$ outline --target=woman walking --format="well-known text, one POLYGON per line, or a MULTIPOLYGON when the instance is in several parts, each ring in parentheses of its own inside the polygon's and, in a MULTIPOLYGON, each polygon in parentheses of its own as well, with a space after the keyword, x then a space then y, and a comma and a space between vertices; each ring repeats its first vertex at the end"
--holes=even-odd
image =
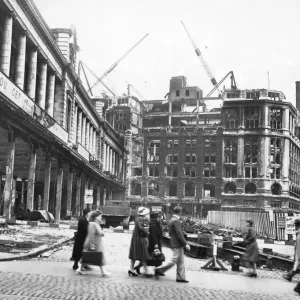
POLYGON ((129 253, 129 258, 131 261, 130 271, 129 269, 128 274, 130 276, 138 276, 134 269, 135 261, 140 261, 144 267, 145 271, 144 276, 150 277, 151 275, 148 271, 147 261, 150 257, 148 250, 148 239, 149 235, 144 227, 146 216, 150 213, 149 209, 144 207, 140 207, 137 213, 138 215, 135 220, 135 227, 132 236, 130 248, 129 253))
POLYGON ((246 220, 248 227, 248 231, 247 235, 245 239, 246 245, 246 253, 244 257, 244 260, 248 262, 253 271, 252 274, 250 271, 248 274, 249 277, 253 277, 255 278, 257 277, 256 264, 259 260, 259 252, 257 243, 256 238, 256 233, 253 227, 254 225, 253 220, 249 219, 247 220, 246 220))
MULTIPOLYGON (((149 231, 149 244, 148 251, 151 257, 152 253, 156 254, 156 252, 161 255, 159 255, 152 257, 153 259, 147 261, 147 265, 150 266, 154 266, 156 267, 162 264, 161 260, 155 258, 161 257, 162 249, 162 226, 160 221, 160 217, 158 212, 153 212, 150 214, 149 231)), ((138 274, 142 274, 140 272, 140 268, 143 264, 141 262, 139 265, 134 268, 138 274)))
MULTIPOLYGON (((84 245, 84 249, 85 251, 92 250, 96 252, 101 252, 102 254, 99 258, 99 262, 101 271, 103 277, 108 277, 109 273, 104 269, 105 260, 104 253, 103 239, 104 233, 102 229, 101 228, 100 224, 102 216, 102 212, 98 211, 93 211, 90 216, 88 228, 88 232, 84 245)), ((83 275, 82 268, 83 264, 81 264, 81 266, 76 270, 76 274, 83 275)))
POLYGON ((88 215, 90 211, 90 209, 86 207, 83 211, 83 216, 79 218, 78 223, 78 227, 77 232, 75 236, 75 240, 73 250, 71 261, 72 260, 74 261, 73 270, 77 270, 78 268, 78 263, 80 260, 82 255, 83 247, 85 240, 87 235, 89 222, 88 221, 88 215))

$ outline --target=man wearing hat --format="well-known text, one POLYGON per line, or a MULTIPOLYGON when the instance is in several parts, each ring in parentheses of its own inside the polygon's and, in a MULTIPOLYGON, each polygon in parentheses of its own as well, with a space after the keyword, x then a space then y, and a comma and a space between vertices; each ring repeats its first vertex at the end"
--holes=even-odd
MULTIPOLYGON (((283 275, 284 279, 291 281, 294 276, 297 272, 300 260, 300 233, 299 235, 300 229, 300 219, 296 219, 295 222, 296 237, 296 241, 294 257, 294 264, 292 269, 285 275, 283 275)), ((294 290, 296 292, 300 294, 300 283, 298 283, 294 290)))
POLYGON ((184 247, 188 251, 190 251, 190 247, 184 237, 183 232, 182 225, 180 221, 180 217, 183 209, 179 206, 174 207, 174 213, 168 225, 169 229, 169 233, 171 240, 170 242, 173 253, 173 256, 170 262, 168 262, 159 267, 155 268, 155 275, 158 280, 158 276, 163 274, 170 269, 176 264, 177 265, 176 282, 188 283, 185 276, 184 255, 184 247))

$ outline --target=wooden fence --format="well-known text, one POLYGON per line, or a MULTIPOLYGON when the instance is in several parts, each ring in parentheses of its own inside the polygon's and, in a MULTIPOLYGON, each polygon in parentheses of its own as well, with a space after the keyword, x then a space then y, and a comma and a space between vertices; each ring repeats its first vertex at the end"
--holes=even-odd
POLYGON ((237 230, 246 231, 246 219, 252 219, 254 222, 254 227, 257 233, 268 238, 279 240, 285 240, 285 228, 279 227, 279 217, 286 217, 288 213, 283 213, 271 212, 252 212, 230 211, 208 211, 208 223, 232 228, 237 230), (272 214, 270 219, 270 213, 272 214))

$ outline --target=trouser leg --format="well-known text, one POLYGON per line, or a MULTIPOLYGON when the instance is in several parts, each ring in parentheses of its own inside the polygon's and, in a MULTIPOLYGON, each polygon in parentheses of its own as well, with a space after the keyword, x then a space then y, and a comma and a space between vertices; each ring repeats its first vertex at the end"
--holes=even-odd
POLYGON ((177 263, 178 257, 178 252, 176 250, 178 249, 173 248, 172 251, 173 251, 173 255, 171 261, 167 262, 156 268, 157 271, 161 273, 164 273, 170 269, 177 263))
POLYGON ((178 253, 177 266, 176 280, 186 280, 185 273, 184 256, 184 252, 183 248, 178 248, 180 249, 176 249, 178 253))

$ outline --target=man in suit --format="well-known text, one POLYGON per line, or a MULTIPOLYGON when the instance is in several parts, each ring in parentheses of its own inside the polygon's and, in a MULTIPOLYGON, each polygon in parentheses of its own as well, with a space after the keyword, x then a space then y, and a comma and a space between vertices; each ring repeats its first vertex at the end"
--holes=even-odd
POLYGON ((73 250, 72 256, 71 260, 74 260, 73 270, 79 269, 78 268, 78 263, 81 258, 82 254, 83 248, 84 243, 87 236, 89 223, 87 218, 90 211, 90 207, 89 209, 88 207, 83 210, 83 216, 79 218, 78 223, 78 228, 77 232, 75 236, 75 240, 73 250))
MULTIPOLYGON (((295 251, 294 258, 294 265, 292 270, 288 273, 289 278, 284 278, 286 279, 290 281, 291 281, 293 277, 297 272, 298 268, 300 264, 300 219, 296 219, 295 221, 296 239, 295 251)), ((300 294, 300 282, 298 282, 298 283, 294 289, 295 292, 299 294, 300 294)))
POLYGON ((170 242, 173 253, 173 256, 170 262, 167 262, 161 266, 155 268, 155 275, 157 280, 161 274, 162 275, 176 264, 177 268, 176 278, 176 282, 188 283, 185 276, 184 255, 184 247, 188 251, 190 251, 190 246, 188 245, 183 233, 182 225, 180 221, 180 217, 183 209, 179 206, 174 207, 174 213, 168 225, 169 229, 169 233, 171 240, 170 242))

